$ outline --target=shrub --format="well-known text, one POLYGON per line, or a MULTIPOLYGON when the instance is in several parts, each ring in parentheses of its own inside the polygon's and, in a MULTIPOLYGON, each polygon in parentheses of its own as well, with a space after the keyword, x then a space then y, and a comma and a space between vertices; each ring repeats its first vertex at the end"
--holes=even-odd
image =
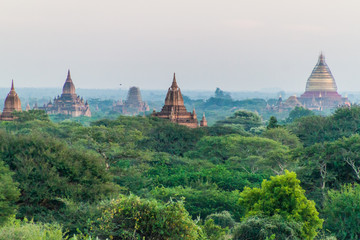
POLYGON ((174 239, 196 239, 200 236, 201 230, 191 219, 182 202, 181 201, 177 202, 170 201, 164 205, 154 200, 145 200, 133 195, 127 196, 120 195, 119 198, 104 204, 102 215, 94 224, 95 231, 94 234, 100 237, 107 237, 115 239, 146 239, 151 240, 174 239))

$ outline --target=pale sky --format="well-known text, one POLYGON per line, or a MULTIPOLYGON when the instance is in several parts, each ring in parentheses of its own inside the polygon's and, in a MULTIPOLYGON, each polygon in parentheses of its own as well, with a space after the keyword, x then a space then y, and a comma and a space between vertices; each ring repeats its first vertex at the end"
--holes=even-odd
POLYGON ((14 79, 16 87, 62 87, 66 77, 67 69, 71 68, 72 78, 77 88, 119 88, 121 83, 124 89, 135 85, 143 89, 166 89, 170 86, 173 72, 176 72, 179 86, 183 89, 192 90, 213 90, 217 87, 229 91, 241 91, 277 88, 287 91, 302 91, 321 51, 325 54, 326 60, 336 80, 339 91, 360 91, 360 0, 354 0, 223 0, 81 0, 0 0, 0 87, 10 87, 10 80, 14 79))

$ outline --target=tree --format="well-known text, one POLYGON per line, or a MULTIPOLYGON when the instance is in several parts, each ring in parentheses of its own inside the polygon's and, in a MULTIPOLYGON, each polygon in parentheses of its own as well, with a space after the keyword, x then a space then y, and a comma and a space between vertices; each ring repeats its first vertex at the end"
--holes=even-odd
POLYGON ((19 201, 19 216, 33 218, 39 221, 38 217, 44 216, 46 212, 59 209, 63 204, 58 198, 68 198, 75 202, 86 201, 91 202, 102 199, 118 192, 119 188, 112 181, 112 177, 106 169, 105 163, 103 159, 93 153, 82 150, 72 148, 60 141, 52 138, 45 138, 39 135, 23 136, 14 136, 0 131, 0 147, 2 150, 0 156, 9 166, 14 173, 14 178, 19 184, 21 191, 21 195, 19 201))
POLYGON ((12 215, 14 214, 16 207, 15 202, 17 201, 20 194, 18 187, 17 189, 18 184, 13 181, 12 177, 13 173, 5 166, 3 161, 0 161, 0 226, 12 215))
POLYGON ((285 128, 273 128, 269 129, 262 134, 263 137, 271 139, 281 143, 282 144, 292 149, 299 147, 302 145, 298 137, 285 128))
POLYGON ((285 239, 292 240, 299 240, 303 239, 301 235, 301 227, 302 225, 294 221, 288 221, 278 215, 275 215, 270 217, 266 216, 253 216, 249 217, 240 223, 234 230, 233 236, 233 240, 241 240, 245 239, 258 240, 269 240, 267 239, 281 240, 285 239))
POLYGON ((151 240, 174 239, 189 239, 187 240, 197 239, 201 233, 200 227, 196 225, 189 215, 181 201, 176 202, 172 201, 165 204, 160 203, 155 200, 145 200, 133 195, 127 196, 121 195, 116 199, 104 203, 101 217, 94 223, 95 235, 106 238, 121 239, 147 239, 151 240))
POLYGON ((18 117, 17 118, 16 121, 19 122, 33 121, 36 120, 49 122, 50 121, 49 117, 44 110, 28 110, 30 111, 14 112, 14 116, 18 117))
POLYGON ((269 122, 267 126, 268 131, 270 129, 278 128, 279 127, 277 119, 275 116, 271 116, 269 120, 269 122))
POLYGON ((262 125, 262 121, 260 116, 256 113, 248 111, 243 110, 239 110, 234 113, 233 116, 228 117, 224 120, 217 121, 215 124, 217 126, 227 126, 232 127, 241 126, 244 130, 248 131, 252 128, 254 128, 258 127, 262 125))
POLYGON ((191 151, 185 154, 186 157, 193 158, 208 159, 214 162, 225 162, 229 161, 236 162, 242 162, 244 165, 244 170, 251 172, 252 164, 254 164, 256 158, 256 165, 265 170, 270 170, 277 174, 281 174, 286 167, 292 163, 290 158, 288 147, 284 146, 280 143, 273 140, 259 137, 245 137, 237 135, 225 135, 227 136, 211 137, 204 137, 197 143, 195 151, 191 151))
POLYGON ((259 216, 271 217, 275 215, 280 215, 285 221, 294 221, 302 225, 301 228, 301 237, 304 239, 313 239, 317 234, 317 230, 321 228, 323 220, 318 217, 319 214, 315 207, 315 203, 307 199, 305 195, 305 191, 300 187, 300 181, 296 178, 296 174, 294 172, 290 172, 286 170, 284 175, 280 175, 275 177, 271 177, 270 181, 264 180, 260 188, 246 188, 240 195, 240 204, 246 208, 246 217, 254 216, 258 215, 259 216))
POLYGON ((314 112, 308 109, 301 107, 296 106, 289 114, 288 119, 287 117, 286 122, 290 123, 300 118, 304 117, 311 116, 315 115, 314 112))
POLYGON ((350 185, 352 184, 343 185, 339 191, 335 190, 330 190, 324 204, 324 214, 326 217, 325 228, 336 234, 337 239, 345 239, 354 240, 360 238, 360 204, 359 206, 360 198, 360 185, 358 184, 350 185))

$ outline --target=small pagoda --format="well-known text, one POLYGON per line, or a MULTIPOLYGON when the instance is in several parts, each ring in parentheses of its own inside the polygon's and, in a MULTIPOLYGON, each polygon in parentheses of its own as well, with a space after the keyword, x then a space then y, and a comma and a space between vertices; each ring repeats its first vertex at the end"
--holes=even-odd
POLYGON ((21 106, 21 102, 19 97, 15 90, 13 79, 12 82, 11 89, 7 96, 5 100, 3 112, 0 117, 2 121, 12 121, 17 118, 13 115, 14 110, 15 111, 22 111, 21 106))
POLYGON ((152 116, 170 120, 172 122, 192 128, 198 128, 198 121, 195 109, 191 112, 187 112, 183 99, 180 88, 179 89, 174 72, 173 80, 172 84, 168 90, 165 100, 165 104, 160 112, 153 111, 152 116))

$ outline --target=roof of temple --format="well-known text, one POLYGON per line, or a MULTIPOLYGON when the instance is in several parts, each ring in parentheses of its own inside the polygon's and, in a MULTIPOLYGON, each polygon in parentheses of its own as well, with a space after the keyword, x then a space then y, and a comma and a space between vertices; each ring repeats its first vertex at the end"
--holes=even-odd
POLYGON ((21 102, 19 97, 15 90, 14 85, 14 81, 12 80, 11 90, 10 91, 7 96, 5 100, 4 107, 4 108, 3 112, 7 112, 10 113, 14 111, 21 111, 21 102))
POLYGON ((307 81, 306 88, 305 92, 335 92, 337 91, 337 87, 335 81, 335 80, 327 64, 326 64, 324 55, 321 53, 319 57, 318 61, 311 74, 307 81))
POLYGON ((75 91, 75 87, 71 78, 70 71, 69 69, 68 71, 67 78, 63 87, 63 94, 76 94, 75 91))

